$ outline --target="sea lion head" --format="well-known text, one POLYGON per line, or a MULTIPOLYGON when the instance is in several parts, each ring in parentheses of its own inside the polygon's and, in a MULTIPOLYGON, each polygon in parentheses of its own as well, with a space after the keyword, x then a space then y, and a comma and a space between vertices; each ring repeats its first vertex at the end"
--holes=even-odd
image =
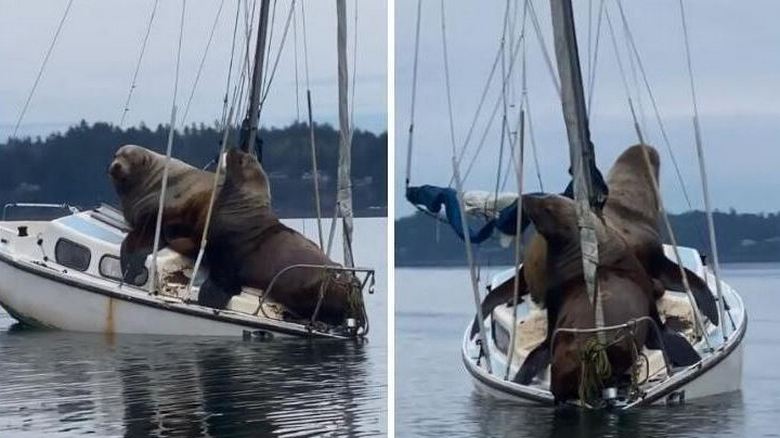
POLYGON ((108 173, 115 187, 120 194, 129 190, 132 186, 136 185, 143 176, 147 174, 155 162, 155 158, 158 154, 140 146, 134 145, 124 145, 118 149, 108 169, 108 173))
POLYGON ((608 180, 623 172, 630 172, 634 176, 649 185, 653 183, 648 174, 648 165, 645 156, 646 153, 652 174, 657 181, 659 175, 660 161, 659 155, 657 151, 653 146, 638 144, 628 148, 618 157, 609 173, 608 180))
POLYGON ((522 208, 534 225, 536 232, 524 254, 524 277, 534 301, 538 303, 544 303, 548 288, 561 281, 565 281, 581 275, 580 246, 575 202, 570 199, 557 195, 522 195, 522 208))
POLYGON ((257 159, 257 158, 250 154, 234 148, 227 151, 226 158, 226 184, 238 189, 243 193, 253 193, 261 205, 270 205, 271 201, 271 195, 268 177, 262 166, 257 159))
MULTIPOLYGON (((540 235, 544 238, 534 256, 547 261, 530 259, 531 265, 546 265, 545 270, 551 269, 554 271, 545 273, 542 278, 565 280, 582 275, 580 232, 576 201, 560 195, 535 195, 523 195, 522 200, 524 210, 540 235)), ((621 263, 629 254, 625 239, 606 221, 588 209, 597 240, 600 266, 610 266, 621 263)), ((529 280, 528 273, 525 281, 529 280)), ((531 245, 528 249, 535 249, 531 245)))
POLYGON ((551 194, 534 194, 530 195, 523 195, 522 200, 522 207, 534 225, 538 233, 542 235, 546 240, 559 242, 572 239, 577 235, 578 231, 577 224, 576 207, 574 201, 568 198, 559 195, 551 194))
POLYGON ((653 146, 637 144, 628 148, 618 157, 608 174, 607 181, 610 193, 607 203, 626 211, 632 211, 631 216, 653 222, 656 220, 660 205, 653 180, 658 181, 660 165, 660 159, 657 151, 653 146))

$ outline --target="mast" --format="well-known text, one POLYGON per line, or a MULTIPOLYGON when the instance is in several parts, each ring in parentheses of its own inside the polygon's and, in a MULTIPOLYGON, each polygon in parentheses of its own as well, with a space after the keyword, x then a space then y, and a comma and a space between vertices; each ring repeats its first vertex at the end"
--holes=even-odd
POLYGON ((253 153, 256 140, 259 121, 259 110, 260 98, 262 94, 262 75, 264 63, 270 3, 270 0, 261 0, 261 5, 258 30, 258 34, 256 43, 254 65, 249 102, 247 113, 242 125, 243 134, 240 146, 243 151, 253 153))
POLYGON ((596 271, 598 264, 598 248, 596 232, 590 213, 591 208, 599 210, 606 196, 604 187, 597 187, 594 181, 595 161, 593 146, 591 142, 578 51, 571 0, 550 0, 555 49, 560 80, 562 106, 570 148, 570 160, 574 191, 574 198, 576 203, 584 272, 588 295, 594 307, 596 327, 603 326, 604 322, 601 304, 597 290, 596 271))
POLYGON ((343 221, 344 264, 349 267, 355 266, 351 250, 353 222, 351 176, 351 144, 352 136, 349 119, 348 98, 347 32, 346 27, 346 0, 336 0, 337 18, 338 79, 339 123, 340 140, 338 170, 337 199, 337 209, 343 221))

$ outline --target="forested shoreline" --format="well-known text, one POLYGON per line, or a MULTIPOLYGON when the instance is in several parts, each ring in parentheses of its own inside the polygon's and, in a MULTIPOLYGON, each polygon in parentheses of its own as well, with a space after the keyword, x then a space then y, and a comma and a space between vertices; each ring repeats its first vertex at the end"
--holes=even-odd
MULTIPOLYGON (((755 214, 749 213, 739 213, 734 210, 727 212, 714 211, 714 217, 720 260, 725 263, 734 262, 780 262, 780 212, 755 214)), ((427 215, 418 212, 413 215, 397 219, 395 223, 395 266, 458 266, 466 264, 464 245, 447 224, 441 223, 427 215)), ((671 214, 670 218, 677 239, 680 245, 694 247, 704 254, 709 254, 709 246, 707 238, 706 217, 702 211, 692 211, 679 214, 671 214)), ((495 237, 477 247, 475 253, 483 264, 496 265, 512 264, 513 259, 512 249, 502 247, 495 237)))
MULTIPOLYGON (((137 144, 159 152, 164 151, 169 130, 167 125, 129 127, 125 129, 106 123, 99 122, 91 124, 83 121, 63 132, 54 133, 46 137, 12 139, 0 144, 0 205, 12 202, 66 203, 76 206, 89 207, 104 202, 117 206, 117 198, 107 176, 107 169, 117 148, 124 144, 137 144)), ((259 136, 263 144, 263 165, 270 177, 275 210, 283 217, 309 217, 314 215, 315 208, 308 125, 296 123, 282 128, 261 129, 259 136)), ((357 129, 353 134, 352 155, 352 177, 355 216, 387 216, 387 133, 378 135, 357 129)), ((194 124, 176 131, 173 156, 202 169, 216 157, 223 132, 214 125, 194 124)), ((319 167, 321 203, 324 215, 331 216, 335 205, 339 133, 329 125, 314 125, 319 167)))

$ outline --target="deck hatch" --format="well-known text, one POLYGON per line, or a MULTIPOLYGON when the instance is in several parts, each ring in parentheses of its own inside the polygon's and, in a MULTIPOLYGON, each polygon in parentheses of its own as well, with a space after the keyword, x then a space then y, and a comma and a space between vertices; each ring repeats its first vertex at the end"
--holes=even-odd
POLYGON ((92 222, 78 215, 73 215, 57 220, 56 222, 78 232, 99 240, 105 241, 113 244, 120 245, 123 239, 122 235, 109 229, 92 222))

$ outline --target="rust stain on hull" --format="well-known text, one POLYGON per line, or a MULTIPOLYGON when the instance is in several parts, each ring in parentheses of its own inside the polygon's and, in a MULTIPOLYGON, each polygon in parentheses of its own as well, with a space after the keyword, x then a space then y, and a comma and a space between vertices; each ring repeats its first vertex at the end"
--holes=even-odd
POLYGON ((113 342, 115 333, 115 327, 114 314, 115 302, 114 298, 108 297, 107 310, 105 333, 107 340, 111 343, 113 342))

